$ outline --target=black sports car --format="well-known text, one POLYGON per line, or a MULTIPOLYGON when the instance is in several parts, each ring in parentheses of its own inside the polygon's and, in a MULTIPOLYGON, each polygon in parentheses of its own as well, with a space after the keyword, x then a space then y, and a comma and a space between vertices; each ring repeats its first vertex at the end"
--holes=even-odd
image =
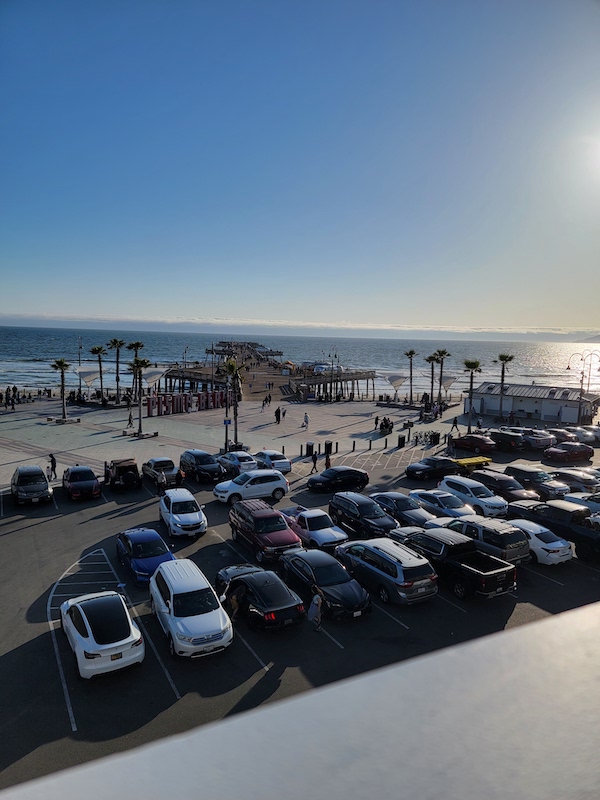
POLYGON ((406 469, 406 476, 412 479, 424 480, 442 478, 448 475, 461 474, 461 467, 455 460, 441 456, 431 456, 409 465, 406 469))
POLYGON ((250 627, 266 629, 275 629, 292 626, 301 623, 305 617, 305 606, 301 598, 285 584, 277 574, 250 564, 240 564, 221 569, 216 576, 215 586, 217 593, 223 601, 231 606, 232 597, 234 593, 240 613, 250 627))
POLYGON ((310 490, 334 492, 347 489, 356 489, 361 490, 369 483, 369 476, 366 471, 350 467, 340 466, 336 466, 328 468, 321 473, 310 477, 307 485, 310 490))

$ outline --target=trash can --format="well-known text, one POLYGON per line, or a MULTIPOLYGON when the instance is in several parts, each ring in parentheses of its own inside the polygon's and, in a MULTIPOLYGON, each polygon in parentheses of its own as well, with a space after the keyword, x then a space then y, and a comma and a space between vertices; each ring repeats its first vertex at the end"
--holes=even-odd
POLYGON ((314 442, 310 441, 306 443, 306 456, 308 457, 313 455, 314 453, 314 442))
POLYGON ((406 437, 403 435, 398 435, 398 449, 400 449, 404 447, 406 443, 406 437))
POLYGON ((379 396, 379 402, 383 402, 383 397, 384 397, 381 393, 379 396))
POLYGON ((324 455, 332 455, 332 449, 333 445, 332 441, 328 440, 325 440, 324 445, 324 455))
POLYGON ((430 442, 432 446, 439 445, 440 441, 440 432, 432 432, 430 440, 430 442))

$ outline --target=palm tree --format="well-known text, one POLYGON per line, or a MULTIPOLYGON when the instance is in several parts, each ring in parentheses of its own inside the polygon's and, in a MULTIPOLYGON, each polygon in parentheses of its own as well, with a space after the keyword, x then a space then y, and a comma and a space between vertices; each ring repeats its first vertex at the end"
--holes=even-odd
POLYGON ((467 359, 463 361, 466 372, 467 370, 470 374, 469 401, 468 434, 472 433, 472 421, 473 399, 473 388, 474 374, 482 371, 479 360, 471 360, 467 359))
POLYGON ((119 369, 120 359, 120 351, 125 345, 125 341, 117 338, 112 338, 107 344, 108 349, 116 349, 116 403, 120 405, 120 373, 119 369))
POLYGON ((56 360, 50 365, 52 369, 61 372, 61 390, 62 412, 62 419, 66 421, 66 409, 65 386, 65 373, 71 366, 66 360, 61 358, 56 360))
POLYGON ((231 380, 233 395, 234 425, 234 441, 238 443, 238 398, 241 393, 241 383, 244 381, 235 358, 229 358, 224 365, 226 374, 231 380))
POLYGON ((433 403, 434 381, 434 372, 435 366, 438 362, 437 356, 435 353, 423 359, 427 362, 425 363, 431 364, 431 390, 430 394, 429 403, 431 404, 433 403))
POLYGON ((492 363, 501 363, 501 378, 500 395, 499 414, 501 422, 503 422, 503 401, 505 377, 506 366, 514 360, 514 355, 503 353, 498 356, 498 359, 492 363))
POLYGON ((410 349, 403 354, 409 359, 410 367, 409 377, 410 393, 410 398, 409 403, 412 407, 413 401, 413 359, 418 353, 414 349, 410 349))
POLYGON ((104 397, 103 390, 103 383, 102 360, 102 356, 107 354, 106 349, 101 345, 90 348, 90 353, 97 356, 99 365, 100 381, 100 391, 101 401, 104 397))
POLYGON ((438 404, 441 404, 442 400, 442 393, 443 371, 444 363, 445 359, 451 357, 451 354, 445 349, 438 349, 434 354, 437 358, 438 362, 440 365, 439 383, 438 400, 438 404))
POLYGON ((136 357, 128 365, 129 370, 134 374, 134 383, 136 383, 139 388, 138 395, 138 436, 142 436, 142 392, 141 388, 142 374, 143 369, 151 366, 151 362, 146 359, 140 359, 136 357))
MULTIPOLYGON (((138 360, 139 350, 143 348, 144 344, 140 341, 134 341, 126 345, 126 349, 134 352, 134 360, 138 360)), ((133 370, 132 391, 135 398, 137 395, 137 386, 136 388, 137 373, 133 370)), ((141 384, 140 389, 141 391, 141 384)))

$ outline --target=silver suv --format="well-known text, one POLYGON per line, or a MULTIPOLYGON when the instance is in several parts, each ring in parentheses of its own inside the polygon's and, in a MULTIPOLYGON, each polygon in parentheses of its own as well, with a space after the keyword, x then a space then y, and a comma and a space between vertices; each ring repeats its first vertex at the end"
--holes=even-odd
POLYGON ((436 573, 428 560, 402 544, 387 538, 378 538, 369 540, 344 543, 336 548, 335 555, 359 583, 377 592, 382 602, 410 605, 430 599, 438 593, 436 573))
POLYGON ((27 503, 37 503, 43 500, 50 501, 53 495, 53 491, 42 468, 36 465, 18 466, 13 475, 11 482, 11 493, 13 501, 16 505, 27 503))

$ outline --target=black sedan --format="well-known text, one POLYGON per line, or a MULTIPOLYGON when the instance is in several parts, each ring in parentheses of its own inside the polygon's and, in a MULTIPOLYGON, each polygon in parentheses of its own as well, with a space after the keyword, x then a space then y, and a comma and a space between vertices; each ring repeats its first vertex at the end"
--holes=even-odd
POLYGON ((318 587, 323 595, 323 614, 334 619, 350 617, 359 617, 371 610, 371 603, 369 594, 346 570, 333 556, 321 550, 293 550, 283 554, 280 558, 280 564, 285 582, 296 589, 308 601, 314 594, 314 586, 318 587))
POLYGON ((421 480, 436 479, 461 473, 461 467, 455 460, 441 456, 431 456, 409 465, 406 469, 406 476, 411 479, 421 480))
POLYGON ((90 467, 77 465, 77 466, 69 468, 63 473, 62 484, 70 500, 89 498, 95 499, 99 497, 101 492, 100 485, 98 479, 90 467))
POLYGON ((419 506, 419 504, 411 497, 399 492, 383 492, 369 495, 385 512, 391 516, 403 526, 422 526, 429 520, 434 518, 434 515, 419 506))
POLYGON ((340 466, 336 466, 328 468, 321 473, 310 477, 307 484, 308 488, 313 491, 336 492, 343 490, 349 490, 356 489, 361 490, 369 483, 369 476, 366 471, 350 467, 340 466))
POLYGON ((239 609, 239 614, 243 616, 250 627, 270 630, 295 626, 305 619, 305 606, 301 598, 285 584, 277 574, 250 564, 240 564, 221 569, 217 574, 215 584, 216 590, 222 602, 230 605, 234 593, 239 609))

